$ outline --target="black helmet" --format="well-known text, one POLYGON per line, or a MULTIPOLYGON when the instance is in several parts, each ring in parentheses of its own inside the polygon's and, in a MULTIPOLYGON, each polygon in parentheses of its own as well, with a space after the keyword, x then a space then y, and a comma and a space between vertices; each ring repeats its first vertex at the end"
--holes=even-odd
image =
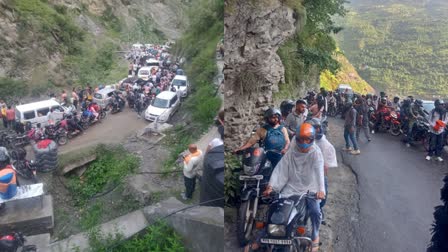
POLYGON ((423 105, 423 101, 419 99, 417 99, 416 101, 415 99, 415 104, 419 106, 422 106, 423 105))
POLYGON ((307 101, 304 99, 299 99, 296 101, 296 105, 299 104, 303 104, 308 105, 307 101))
POLYGON ((387 103, 387 99, 384 97, 382 97, 380 101, 382 104, 386 104, 387 103))
POLYGON ((294 101, 290 100, 286 100, 281 103, 280 108, 281 113, 283 116, 287 116, 292 110, 295 106, 295 105, 294 101))
POLYGON ((386 95, 384 91, 381 91, 380 93, 380 97, 385 97, 386 95))
POLYGON ((444 101, 440 99, 436 99, 434 102, 435 107, 439 106, 440 105, 444 106, 442 105, 444 105, 444 101))
POLYGON ((400 99, 399 97, 395 96, 393 99, 393 100, 396 104, 400 99))
POLYGON ((280 121, 281 117, 281 113, 280 110, 273 108, 271 108, 269 109, 265 112, 264 117, 265 121, 268 121, 268 119, 275 115, 277 115, 280 121))
POLYGON ((10 164, 10 159, 7 149, 4 147, 0 147, 0 169, 5 167, 10 164))

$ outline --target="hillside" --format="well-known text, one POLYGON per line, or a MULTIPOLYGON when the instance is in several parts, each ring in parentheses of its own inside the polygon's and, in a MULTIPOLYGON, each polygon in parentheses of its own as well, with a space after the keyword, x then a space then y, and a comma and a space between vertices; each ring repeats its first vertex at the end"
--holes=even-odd
POLYGON ((374 88, 368 84, 365 80, 361 78, 355 68, 343 54, 337 54, 335 57, 341 66, 338 72, 334 74, 327 70, 321 73, 320 78, 320 83, 321 87, 323 87, 327 90, 335 90, 339 84, 348 84, 352 87, 355 92, 363 94, 371 93, 375 92, 374 88))
POLYGON ((378 91, 384 90, 389 93, 401 95, 416 95, 422 97, 447 96, 448 92, 446 88, 448 81, 445 77, 448 73, 448 38, 446 14, 448 10, 448 2, 440 0, 428 0, 424 1, 410 0, 389 0, 377 1, 355 0, 348 6, 350 10, 345 19, 340 22, 346 28, 338 34, 338 39, 341 49, 356 68, 361 76, 378 91))
POLYGON ((0 69, 0 85, 3 89, 8 85, 8 91, 37 96, 51 89, 64 87, 79 86, 84 86, 88 83, 95 85, 102 83, 112 83, 126 76, 127 66, 126 62, 121 61, 118 52, 124 50, 132 43, 138 42, 145 43, 153 43, 177 39, 181 36, 183 29, 189 24, 184 10, 188 7, 186 3, 172 0, 161 1, 153 0, 148 1, 142 0, 129 1, 125 0, 85 0, 75 1, 53 0, 0 0, 0 69), (24 87, 18 90, 17 86, 24 87))

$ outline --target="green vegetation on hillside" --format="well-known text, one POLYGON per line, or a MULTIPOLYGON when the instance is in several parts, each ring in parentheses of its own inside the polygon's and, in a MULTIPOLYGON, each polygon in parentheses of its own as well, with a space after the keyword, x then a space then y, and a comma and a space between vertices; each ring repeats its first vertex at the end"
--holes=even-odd
POLYGON ((304 0, 302 4, 305 8, 306 12, 306 22, 303 28, 293 38, 288 41, 277 51, 282 61, 285 68, 285 84, 280 85, 280 93, 276 96, 288 96, 295 87, 300 86, 302 81, 313 82, 312 76, 318 76, 322 71, 327 70, 335 74, 340 66, 339 62, 334 58, 336 48, 336 44, 332 36, 340 31, 341 27, 336 26, 333 20, 333 15, 344 16, 346 11, 343 5, 344 0, 323 0, 319 1, 309 0, 304 0))
POLYGON ((373 1, 359 0, 353 5, 353 9, 341 23, 345 28, 338 38, 340 46, 348 58, 357 68, 359 73, 365 80, 379 91, 384 90, 388 93, 402 95, 417 95, 423 97, 430 97, 434 95, 448 96, 448 81, 446 77, 448 73, 448 35, 446 14, 448 10, 448 1, 388 0, 379 2, 373 1))
POLYGON ((338 62, 339 62, 341 66, 339 71, 335 74, 327 70, 323 71, 320 76, 320 81, 321 87, 323 87, 327 90, 335 90, 339 84, 348 84, 352 87, 355 92, 363 94, 370 93, 374 93, 375 90, 364 80, 359 76, 355 68, 350 63, 344 55, 338 53, 335 57, 338 62))
POLYGON ((69 16, 67 15, 66 10, 63 6, 52 6, 47 1, 37 0, 9 0, 9 1, 18 14, 19 36, 19 40, 27 41, 32 40, 43 42, 42 45, 50 52, 54 52, 58 51, 63 53, 72 54, 76 54, 80 51, 79 42, 84 41, 85 32, 75 25, 69 16))

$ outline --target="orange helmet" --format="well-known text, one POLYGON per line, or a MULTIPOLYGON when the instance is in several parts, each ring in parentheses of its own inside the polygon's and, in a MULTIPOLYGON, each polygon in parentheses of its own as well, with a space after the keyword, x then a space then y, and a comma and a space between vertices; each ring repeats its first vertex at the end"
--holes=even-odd
POLYGON ((296 132, 296 140, 299 148, 304 149, 311 147, 314 141, 315 137, 315 129, 312 124, 306 122, 297 127, 296 132))

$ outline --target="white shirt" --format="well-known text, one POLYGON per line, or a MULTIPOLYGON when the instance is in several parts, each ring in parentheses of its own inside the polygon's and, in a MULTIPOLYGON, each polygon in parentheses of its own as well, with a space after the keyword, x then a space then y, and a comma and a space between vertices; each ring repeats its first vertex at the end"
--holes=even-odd
POLYGON ((209 143, 208 148, 210 150, 216 147, 224 144, 222 140, 223 139, 217 138, 215 138, 209 143))
POLYGON ((324 162, 324 166, 328 168, 333 168, 338 166, 336 155, 336 152, 334 147, 328 140, 324 134, 321 139, 317 140, 315 140, 317 145, 318 145, 321 150, 323 156, 324 162))
POLYGON ((200 155, 195 157, 193 157, 189 160, 188 165, 184 160, 184 165, 183 172, 184 176, 190 178, 194 178, 196 174, 195 168, 198 166, 202 157, 202 151, 200 150, 197 151, 200 152, 200 155))

